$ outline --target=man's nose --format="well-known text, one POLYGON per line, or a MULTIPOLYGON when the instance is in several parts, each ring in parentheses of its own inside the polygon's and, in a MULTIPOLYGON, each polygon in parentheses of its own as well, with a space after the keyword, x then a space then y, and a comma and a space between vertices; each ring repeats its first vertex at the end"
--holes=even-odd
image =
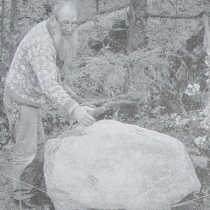
POLYGON ((63 33, 65 35, 71 35, 73 30, 72 31, 72 27, 69 27, 65 29, 64 28, 63 33))

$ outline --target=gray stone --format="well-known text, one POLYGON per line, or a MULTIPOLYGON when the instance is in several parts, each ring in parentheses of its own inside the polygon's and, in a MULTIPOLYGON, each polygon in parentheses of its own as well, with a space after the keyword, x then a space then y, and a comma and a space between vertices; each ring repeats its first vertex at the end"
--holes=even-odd
POLYGON ((157 210, 170 209, 170 206, 178 202, 185 196, 199 189, 200 183, 196 175, 190 159, 182 143, 175 139, 169 136, 133 125, 125 124, 112 120, 104 120, 96 122, 92 127, 85 127, 79 126, 73 130, 68 132, 56 139, 49 140, 46 145, 45 156, 45 164, 44 169, 47 188, 48 193, 54 203, 56 210, 97 209, 116 209, 139 210, 157 210))

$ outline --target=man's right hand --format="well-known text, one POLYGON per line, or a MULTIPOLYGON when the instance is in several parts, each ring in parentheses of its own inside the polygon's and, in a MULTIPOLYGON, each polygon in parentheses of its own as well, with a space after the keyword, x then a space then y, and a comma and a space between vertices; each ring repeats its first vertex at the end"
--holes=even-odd
POLYGON ((89 112, 87 111, 93 111, 96 109, 85 106, 80 106, 78 107, 73 111, 73 115, 80 125, 87 126, 91 126, 95 121, 95 119, 87 113, 89 112))

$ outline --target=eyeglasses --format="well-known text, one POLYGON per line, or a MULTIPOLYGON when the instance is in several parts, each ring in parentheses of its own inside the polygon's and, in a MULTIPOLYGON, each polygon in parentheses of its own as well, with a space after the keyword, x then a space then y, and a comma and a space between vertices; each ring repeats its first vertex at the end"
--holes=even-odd
POLYGON ((81 25, 81 23, 80 23, 76 21, 75 21, 68 23, 61 23, 56 16, 55 18, 61 27, 61 28, 68 29, 75 29, 81 25))

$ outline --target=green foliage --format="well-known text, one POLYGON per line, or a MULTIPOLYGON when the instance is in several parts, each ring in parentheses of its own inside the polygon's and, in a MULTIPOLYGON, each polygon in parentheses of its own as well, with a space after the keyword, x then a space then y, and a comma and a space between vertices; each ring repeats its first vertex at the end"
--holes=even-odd
POLYGON ((108 97, 120 94, 122 92, 123 84, 125 80, 125 71, 126 71, 123 65, 124 65, 123 57, 114 54, 109 52, 106 53, 108 54, 101 56, 95 57, 87 61, 87 62, 86 66, 82 67, 82 72, 86 72, 86 73, 92 81, 92 85, 97 89, 94 90, 108 97))
POLYGON ((11 138, 12 140, 12 135, 10 131, 9 130, 9 126, 5 111, 4 112, 3 106, 4 108, 3 99, 3 94, 4 90, 3 86, 4 87, 2 79, 0 81, 0 107, 3 107, 0 110, 0 149, 2 144, 3 145, 7 144, 7 143, 11 138))
POLYGON ((15 24, 16 34, 12 35, 10 31, 10 19, 11 1, 5 1, 4 14, 4 27, 4 31, 0 31, 3 38, 4 43, 1 43, 0 60, 0 107, 1 105, 0 114, 0 134, 1 132, 0 139, 0 146, 6 144, 8 141, 14 139, 10 131, 9 133, 9 127, 6 115, 4 109, 3 101, 3 97, 5 77, 9 68, 11 60, 10 58, 11 48, 13 46, 17 47, 19 43, 25 35, 31 28, 35 24, 45 19, 49 16, 53 2, 46 0, 41 1, 39 0, 20 0, 18 2, 17 9, 16 26, 15 24))
POLYGON ((115 97, 123 94, 127 94, 129 98, 139 101, 141 103, 147 104, 158 95, 163 88, 169 76, 168 65, 167 60, 162 58, 161 55, 162 52, 157 50, 140 50, 140 49, 128 55, 117 53, 117 54, 107 51, 103 52, 103 55, 98 55, 92 58, 88 58, 84 61, 81 62, 85 65, 78 65, 74 67, 70 74, 71 80, 67 80, 70 86, 79 88, 79 92, 82 93, 89 91, 89 95, 91 99, 91 91, 93 93, 92 97, 98 94, 102 97, 115 97))
POLYGON ((0 74, 4 76, 10 65, 11 60, 10 58, 11 48, 14 47, 16 48, 27 32, 37 23, 46 19, 50 14, 52 5, 53 5, 52 1, 47 0, 39 1, 41 0, 36 0, 30 1, 32 0, 23 1, 25 0, 20 0, 17 4, 17 15, 16 19, 15 28, 16 33, 15 34, 11 34, 10 27, 10 19, 11 1, 5 1, 5 11, 3 15, 4 15, 4 31, 1 31, 1 36, 3 37, 4 43, 1 43, 1 47, 0 56, 1 60, 0 61, 3 65, 0 66, 0 74))
POLYGON ((42 123, 43 121, 44 130, 47 137, 48 138, 55 138, 64 131, 70 129, 73 124, 76 121, 71 117, 70 117, 66 114, 59 113, 57 108, 52 106, 45 106, 44 109, 42 123))
MULTIPOLYGON (((204 52, 199 43, 190 53, 185 48, 185 40, 195 31, 198 24, 198 20, 187 20, 155 19, 149 18, 147 24, 147 32, 149 40, 149 44, 147 48, 143 50, 139 49, 129 54, 117 53, 110 52, 108 47, 96 53, 94 57, 84 58, 82 62, 79 61, 79 65, 72 70, 69 76, 65 78, 73 90, 89 100, 100 98, 115 97, 126 93, 130 99, 134 100, 145 107, 149 107, 151 112, 146 120, 153 119, 152 115, 160 112, 160 117, 168 112, 166 101, 173 102, 180 93, 182 97, 181 102, 184 109, 188 111, 200 108, 204 105, 206 98, 208 87, 206 73, 206 67, 204 63, 204 52), (188 84, 196 84, 200 84, 201 90, 191 97, 185 94, 188 84)), ((18 45, 19 42, 31 27, 38 22, 47 18, 51 12, 53 1, 46 0, 42 1, 38 0, 32 1, 26 0, 18 1, 17 33, 16 37, 9 36, 9 18, 10 2, 6 0, 5 11, 5 38, 8 37, 5 41, 3 49, 5 62, 9 65, 9 57, 8 46, 12 43, 18 45)), ((174 9, 176 6, 176 12, 181 12, 183 8, 183 3, 187 7, 183 2, 179 2, 175 3, 164 1, 160 4, 156 1, 148 1, 149 10, 159 9, 160 14, 165 14, 169 13, 173 15, 174 9), (155 5, 154 9, 150 7, 155 5)), ((51 117, 54 120, 49 120, 49 116, 45 116, 46 133, 50 134, 56 127, 61 127, 65 124, 52 110, 51 117)), ((199 13, 204 5, 194 5, 193 9, 195 13, 199 13)), ((126 29, 126 20, 119 23, 123 23, 122 27, 126 29)), ((5 76, 5 71, 1 71, 1 75, 5 76)), ((98 30, 99 36, 104 35, 98 30)), ((176 111, 172 106, 172 112, 176 111)), ((162 121, 169 120, 167 118, 162 121)))
MULTIPOLYGON (((195 111, 202 110, 207 100, 209 81, 209 65, 204 62, 206 54, 202 45, 202 37, 198 37, 196 32, 201 20, 195 19, 178 20, 172 19, 148 18, 146 27, 149 43, 146 49, 139 49, 129 54, 119 53, 114 53, 107 44, 104 48, 102 43, 99 43, 101 49, 96 52, 91 51, 91 56, 79 58, 74 66, 69 67, 64 79, 78 95, 85 98, 89 101, 105 98, 112 98, 123 95, 126 95, 129 100, 133 100, 139 105, 137 110, 127 107, 122 108, 115 110, 108 111, 99 119, 115 119, 127 123, 134 124, 163 133, 170 135, 181 141, 187 147, 203 185, 209 186, 209 182, 204 181, 204 178, 208 177, 209 161, 209 152, 204 149, 199 149, 194 140, 203 138, 206 134, 210 124, 209 116, 209 111, 195 111), (193 87, 199 84, 200 90, 193 92, 186 92, 188 86, 193 87), (177 101, 179 105, 187 112, 179 114, 174 106, 177 101), (193 38, 194 44, 190 43, 189 38, 194 34, 193 38)), ((10 5, 11 1, 5 1, 4 41, 1 45, 2 50, 0 53, 0 106, 3 107, 3 97, 4 79, 10 63, 10 47, 18 44, 33 25, 47 18, 51 12, 53 1, 47 0, 20 0, 18 3, 18 12, 16 30, 16 36, 10 35, 10 5)), ((184 1, 152 0, 148 0, 148 9, 149 13, 164 15, 187 15, 198 14, 206 8, 207 1, 202 1, 191 0, 190 2, 184 1)), ((54 138, 64 131, 72 127, 75 121, 67 115, 58 114, 57 109, 52 107, 47 107, 44 113, 43 122, 46 134, 48 138, 54 138)), ((0 108, 0 147, 12 138, 9 128, 7 119, 3 108, 0 108)), ((95 26, 98 30, 98 40, 108 41, 106 36, 110 32, 102 33, 102 26, 95 26)), ((121 27, 126 28, 126 21, 121 20, 118 25, 114 24, 113 28, 121 27)), ((203 201, 195 207, 191 206, 187 209, 199 209, 203 201)), ((127 43, 126 40, 117 40, 121 43, 127 43)), ((205 191, 198 195, 205 195, 205 191)), ((208 204, 208 199, 205 200, 206 204, 208 204)))

